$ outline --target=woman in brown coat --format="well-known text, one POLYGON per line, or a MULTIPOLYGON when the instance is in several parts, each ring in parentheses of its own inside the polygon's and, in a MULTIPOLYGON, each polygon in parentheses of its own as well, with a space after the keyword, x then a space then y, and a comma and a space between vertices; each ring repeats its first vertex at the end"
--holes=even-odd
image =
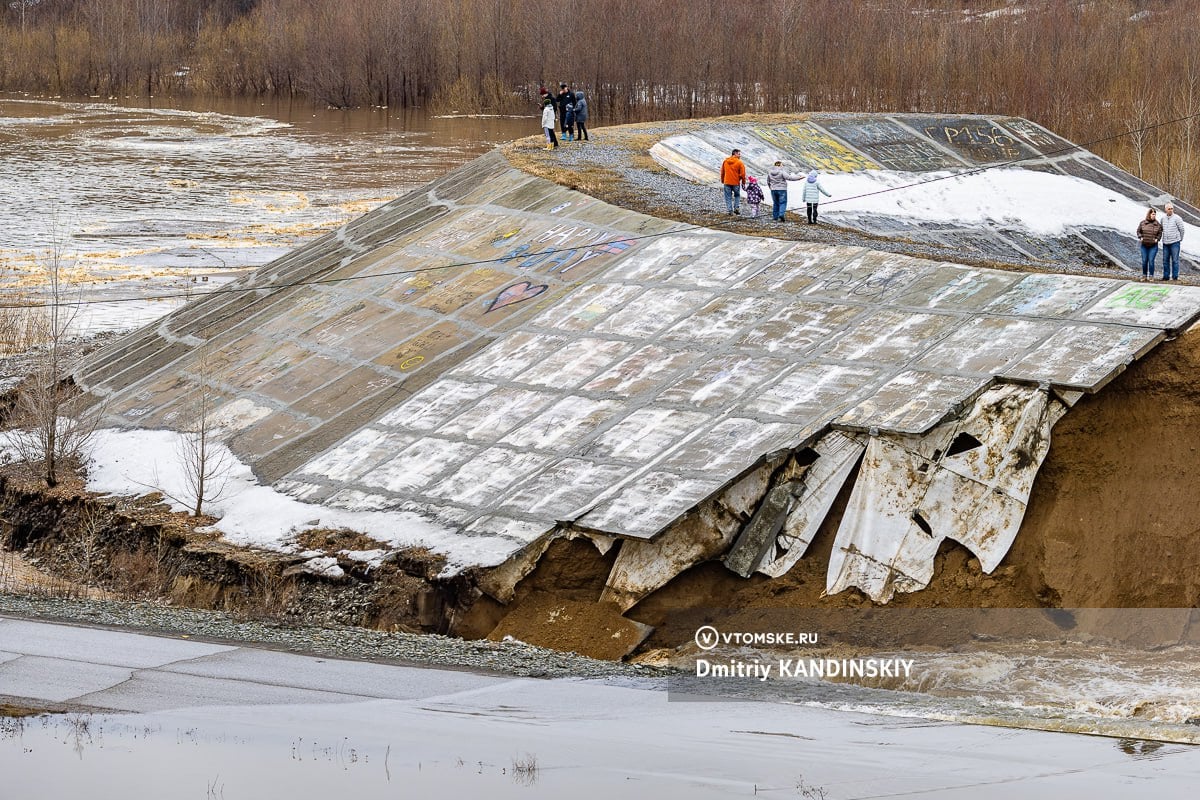
POLYGON ((1149 280, 1153 278, 1159 242, 1163 232, 1163 227, 1156 219, 1156 210, 1150 207, 1144 220, 1139 224, 1136 235, 1141 244, 1142 266, 1142 280, 1149 280))

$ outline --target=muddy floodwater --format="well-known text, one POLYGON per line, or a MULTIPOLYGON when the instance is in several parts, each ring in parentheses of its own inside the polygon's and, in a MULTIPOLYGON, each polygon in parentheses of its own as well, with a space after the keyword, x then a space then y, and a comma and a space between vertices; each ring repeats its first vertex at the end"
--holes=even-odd
MULTIPOLYGON (((88 297, 158 296, 193 289, 200 292, 276 257, 508 140, 538 132, 535 118, 434 115, 418 110, 365 109, 338 111, 283 101, 67 100, 5 95, 0 96, 0 187, 0 290, 37 295, 42 267, 55 251, 73 289, 88 297)), ((174 302, 154 308, 105 307, 100 327, 126 327, 170 309, 174 302)))

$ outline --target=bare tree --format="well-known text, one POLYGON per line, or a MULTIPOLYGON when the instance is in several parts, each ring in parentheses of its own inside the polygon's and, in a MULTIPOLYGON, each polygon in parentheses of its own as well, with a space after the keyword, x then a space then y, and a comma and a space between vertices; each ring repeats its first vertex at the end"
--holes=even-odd
POLYGON ((86 412, 84 400, 69 379, 70 362, 67 345, 73 335, 72 327, 79 308, 77 291, 71 298, 68 272, 71 260, 65 249, 59 225, 53 224, 51 245, 42 260, 44 302, 29 307, 28 328, 35 352, 34 367, 20 386, 17 404, 17 420, 28 433, 13 440, 25 462, 32 468, 40 468, 41 476, 49 487, 57 486, 63 462, 82 460, 94 433, 99 414, 86 412))
POLYGON ((229 452, 220 442, 219 427, 215 413, 220 403, 220 395, 212 385, 212 354, 204 350, 197 359, 190 392, 185 407, 184 431, 176 449, 185 485, 183 498, 170 498, 191 507, 192 516, 201 517, 206 502, 212 502, 220 498, 226 490, 232 462, 229 452))

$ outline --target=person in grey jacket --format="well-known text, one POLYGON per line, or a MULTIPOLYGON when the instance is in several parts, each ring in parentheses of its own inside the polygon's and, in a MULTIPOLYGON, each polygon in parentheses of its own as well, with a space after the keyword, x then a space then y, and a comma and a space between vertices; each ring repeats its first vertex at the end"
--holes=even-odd
POLYGON ((772 219, 780 222, 784 222, 788 198, 787 182, 803 180, 804 174, 788 174, 783 168, 781 161, 776 161, 773 167, 767 173, 767 186, 771 193, 773 205, 772 219))
POLYGON ((821 193, 828 197, 830 193, 823 188, 818 179, 818 174, 816 170, 812 170, 808 173, 803 190, 803 199, 806 204, 808 224, 816 224, 818 220, 818 205, 821 193))
POLYGON ((584 141, 588 141, 589 139, 586 127, 588 116, 588 106, 583 92, 578 90, 575 94, 575 121, 577 129, 577 140, 584 141))
POLYGON ((1174 204, 1168 203, 1164 207, 1165 214, 1159 221, 1162 226, 1161 244, 1163 255, 1163 275, 1162 280, 1178 280, 1180 247, 1184 236, 1184 226, 1180 217, 1174 213, 1174 204))

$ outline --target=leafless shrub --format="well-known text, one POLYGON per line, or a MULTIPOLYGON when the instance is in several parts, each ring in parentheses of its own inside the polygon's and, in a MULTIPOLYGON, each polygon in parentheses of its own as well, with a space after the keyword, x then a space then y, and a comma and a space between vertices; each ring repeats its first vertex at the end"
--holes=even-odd
POLYGON ((77 297, 73 298, 68 275, 71 259, 64 246, 58 226, 54 224, 51 244, 42 258, 42 300, 31 305, 23 323, 28 341, 36 342, 33 368, 20 385, 14 418, 15 424, 25 432, 11 437, 11 442, 21 457, 31 468, 36 467, 49 488, 58 485, 61 467, 68 461, 80 462, 86 457, 100 414, 86 412, 80 394, 68 379, 71 362, 67 345, 78 308, 77 297))

